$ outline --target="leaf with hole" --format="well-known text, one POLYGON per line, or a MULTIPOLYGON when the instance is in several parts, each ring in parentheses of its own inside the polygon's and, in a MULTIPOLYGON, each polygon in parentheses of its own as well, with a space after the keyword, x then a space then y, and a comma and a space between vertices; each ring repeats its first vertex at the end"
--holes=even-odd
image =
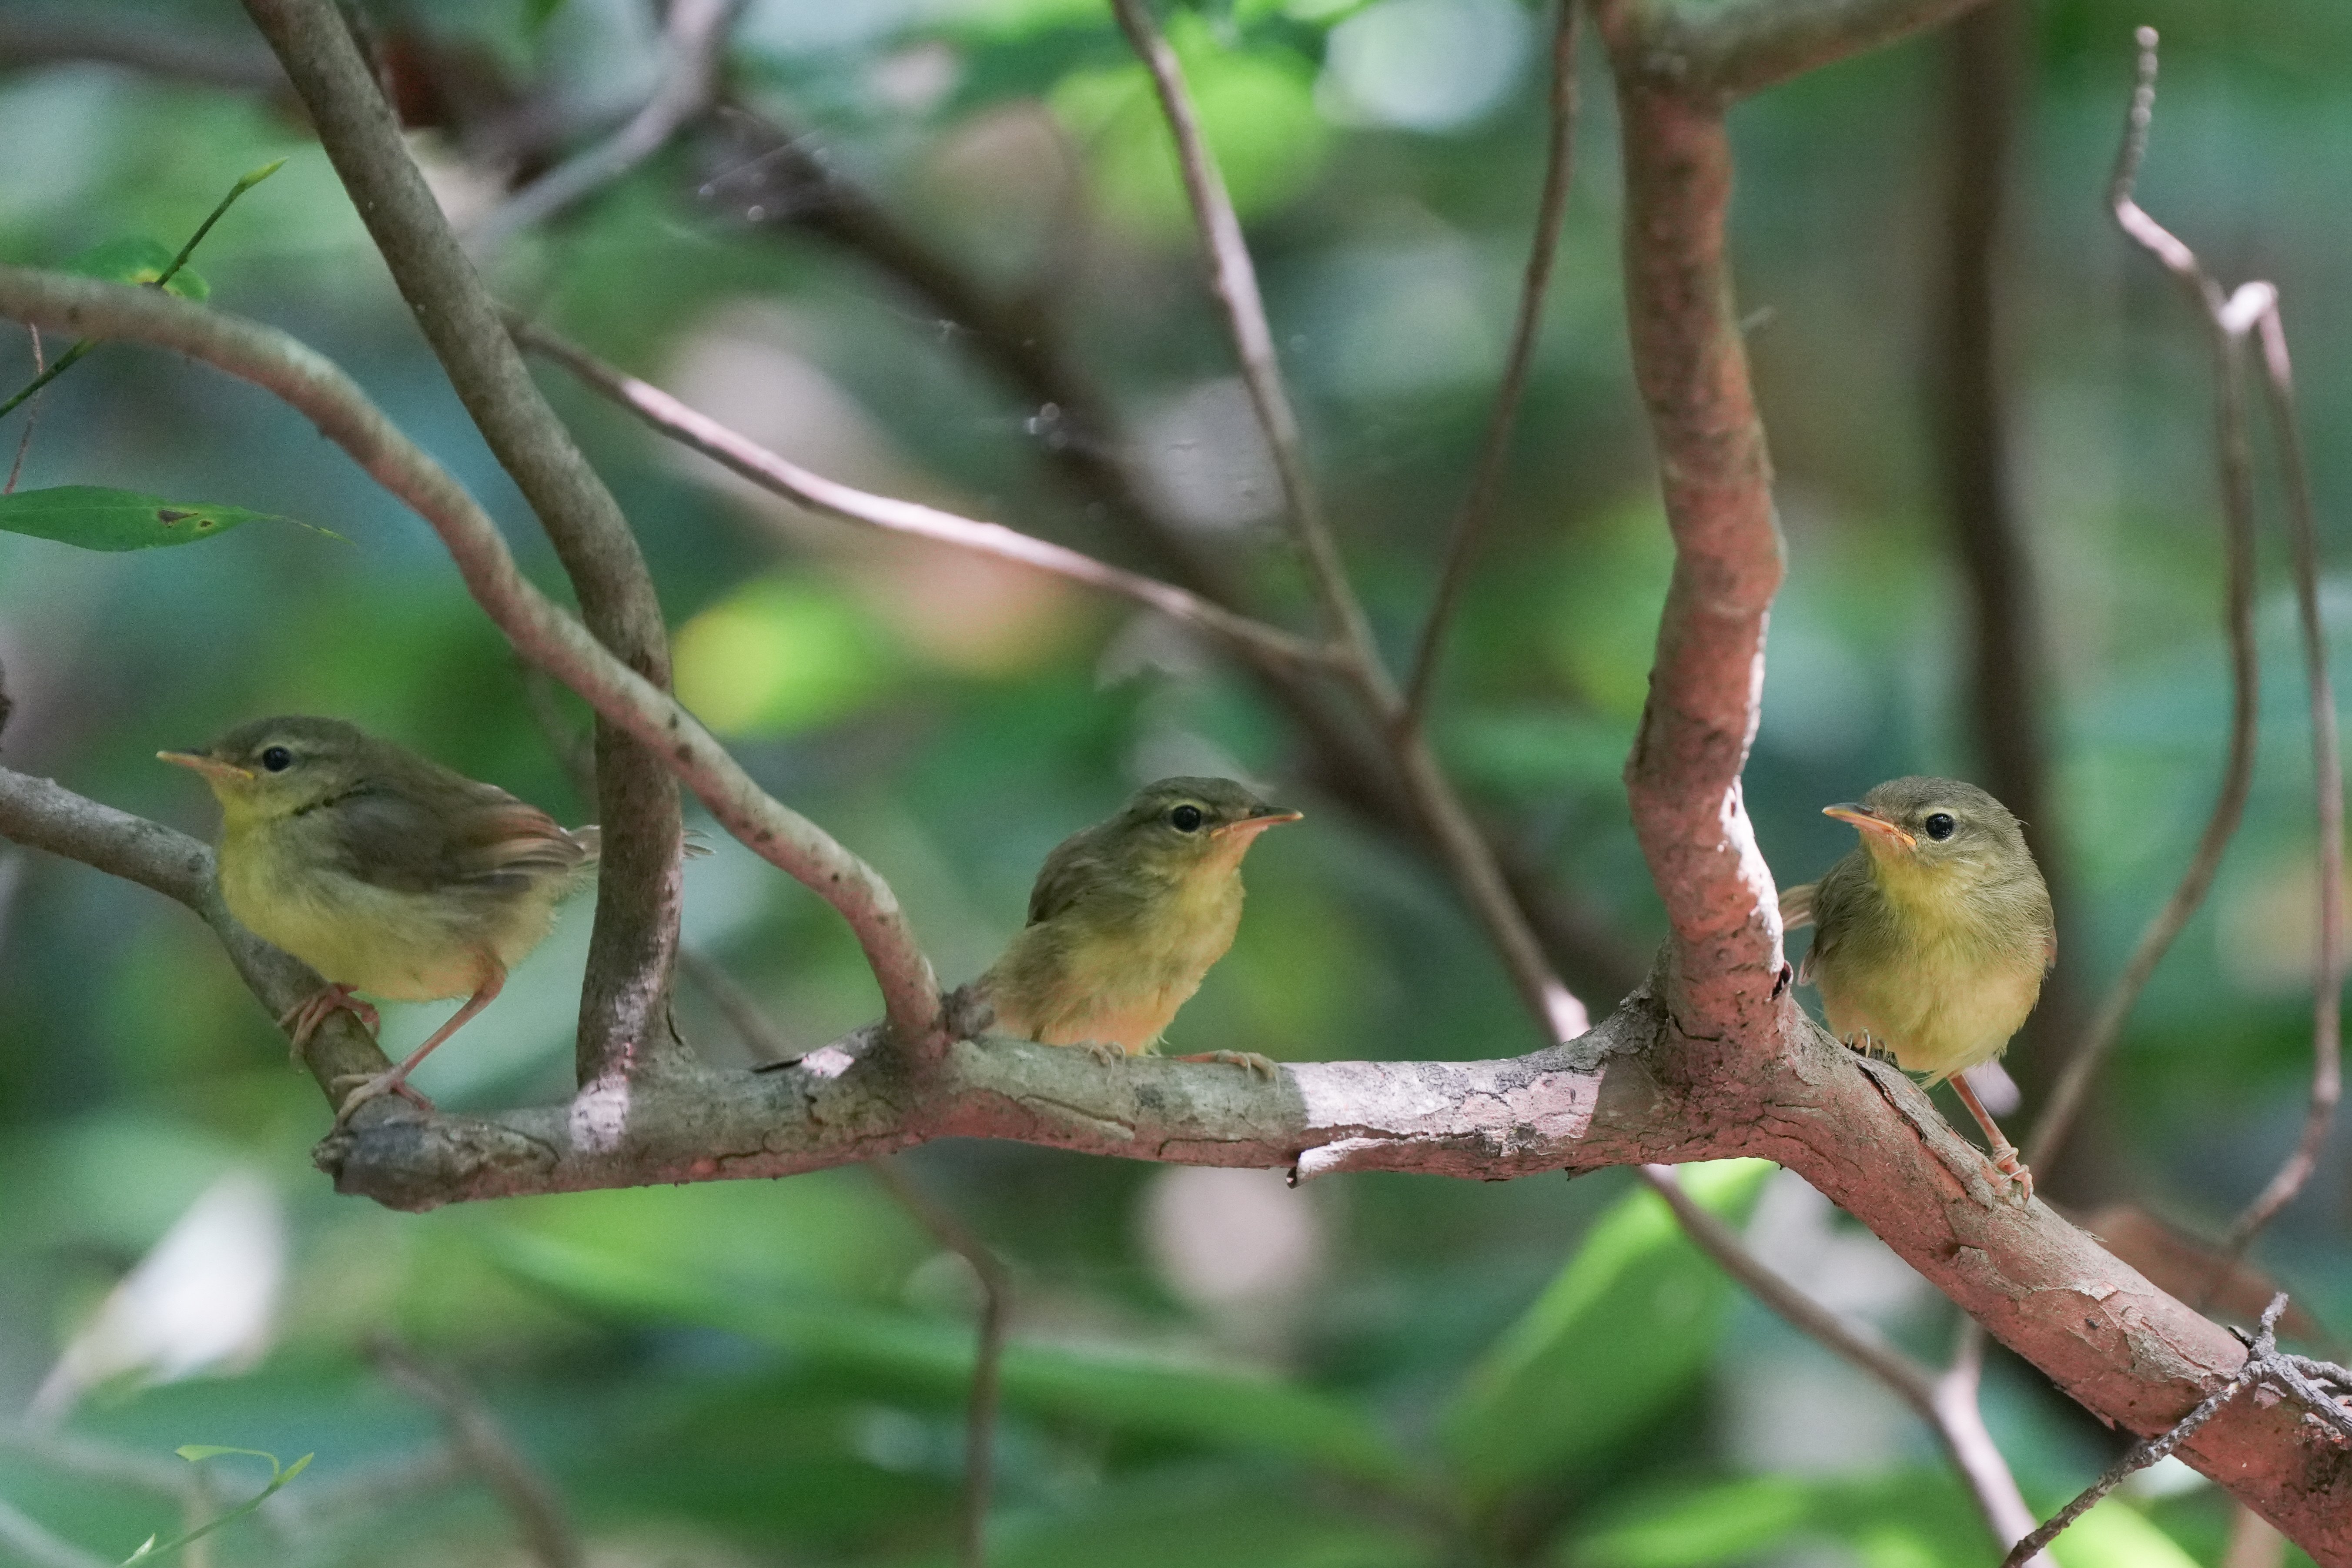
POLYGON ((90 550, 120 552, 195 542, 255 520, 289 521, 236 507, 171 500, 134 492, 89 486, 66 486, 0 495, 0 530, 58 542, 90 550))

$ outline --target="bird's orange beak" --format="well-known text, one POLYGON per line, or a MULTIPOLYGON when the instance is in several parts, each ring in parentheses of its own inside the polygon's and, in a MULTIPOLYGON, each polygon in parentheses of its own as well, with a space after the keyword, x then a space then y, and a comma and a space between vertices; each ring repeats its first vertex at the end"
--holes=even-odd
POLYGON ((197 752, 163 751, 157 753, 158 759, 202 773, 210 779, 250 782, 255 776, 250 770, 197 752))
POLYGON ((1916 848, 1916 840, 1914 835, 1857 804, 1840 804, 1823 807, 1823 815, 1844 821, 1866 832, 1880 835, 1907 850, 1916 848))
POLYGON ((1302 820, 1303 814, 1295 810, 1270 809, 1266 811, 1223 825, 1213 830, 1216 837, 1238 837, 1241 842, 1247 843, 1268 827, 1302 820))

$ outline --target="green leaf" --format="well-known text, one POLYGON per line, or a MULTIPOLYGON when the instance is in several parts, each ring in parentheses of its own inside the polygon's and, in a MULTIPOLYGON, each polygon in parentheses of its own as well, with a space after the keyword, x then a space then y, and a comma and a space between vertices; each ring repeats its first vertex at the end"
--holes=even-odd
POLYGON ((51 540, 91 550, 118 552, 187 543, 215 536, 244 523, 271 516, 235 507, 178 501, 100 487, 66 486, 0 495, 0 531, 51 540))
MULTIPOLYGON (((1685 1240, 1664 1200, 1645 1189, 1630 1194, 1604 1215, 1549 1287, 1475 1364, 1440 1427, 1441 1442, 1476 1506, 1490 1506, 1516 1487, 1595 1465, 1689 1392, 1711 1358, 1731 1295, 1721 1271, 1685 1240)), ((1744 1215, 1774 1166, 1749 1159, 1683 1167, 1684 1181, 1696 1201, 1727 1218, 1744 1215)))
POLYGON ((112 240, 86 250, 64 264, 63 271, 108 281, 149 285, 163 280, 166 291, 194 300, 206 300, 210 287, 201 276, 184 265, 173 270, 177 255, 172 247, 144 237, 112 240))
MULTIPOLYGON (((1005 1409, 1196 1443, 1213 1448, 1275 1454, 1390 1486, 1409 1482, 1412 1472, 1365 1412, 1340 1399, 1265 1376, 1108 1349, 1051 1346, 1016 1342, 1007 1344, 1001 1368, 1001 1397, 1005 1409)), ((500 1268, 574 1302, 632 1321, 695 1322, 790 1351, 811 1366, 841 1372, 899 1394, 927 1397, 954 1408, 967 1393, 973 1360, 973 1333, 968 1326, 846 1299, 786 1298, 671 1269, 659 1271, 581 1246, 517 1230, 500 1230, 493 1254, 500 1268)))

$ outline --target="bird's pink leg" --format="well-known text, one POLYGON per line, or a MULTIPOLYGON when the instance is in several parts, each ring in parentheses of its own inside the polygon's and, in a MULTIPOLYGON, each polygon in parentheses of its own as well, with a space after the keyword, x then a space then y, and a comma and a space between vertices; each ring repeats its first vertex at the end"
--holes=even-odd
POLYGON ((332 983, 287 1012, 278 1021, 278 1026, 290 1035, 289 1062, 300 1066, 309 1042, 328 1017, 337 1011, 351 1011, 373 1034, 380 1026, 380 1016, 376 1008, 354 996, 352 985, 332 983))
POLYGON ((430 1111, 433 1103, 405 1082, 408 1075, 453 1034, 492 1002, 502 989, 507 971, 494 957, 485 954, 485 979, 459 1010, 403 1061, 382 1074, 352 1075, 334 1080, 337 1086, 348 1082, 357 1085, 341 1103, 334 1125, 341 1128, 362 1104, 389 1093, 398 1093, 430 1111))
POLYGON ((2029 1203, 2032 1197, 2033 1183, 2032 1173, 2020 1159, 2018 1151, 2008 1140, 1962 1075, 1957 1075, 1948 1080, 1962 1101, 1978 1121, 1990 1144, 1990 1156, 1993 1166, 2014 1184, 2020 1203, 2029 1203))
POLYGON ((1278 1076, 1278 1069, 1271 1059, 1259 1053, 1216 1050, 1179 1056, 1169 1059, 1183 1062, 1216 1063, 1239 1067, 1255 1075, 1272 1079, 1278 1076))

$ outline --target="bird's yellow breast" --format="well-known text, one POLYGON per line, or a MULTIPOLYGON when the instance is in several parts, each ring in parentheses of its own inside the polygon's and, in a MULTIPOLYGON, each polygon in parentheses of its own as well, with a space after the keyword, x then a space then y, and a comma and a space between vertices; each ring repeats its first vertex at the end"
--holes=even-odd
POLYGON ((457 889, 404 892, 365 883, 338 868, 323 826, 300 817, 261 818, 247 813, 226 811, 217 866, 218 884, 231 913, 256 934, 307 963, 328 980, 389 1000, 422 1001, 469 995, 488 978, 491 963, 505 968, 521 961, 551 931, 562 884, 538 881, 492 900, 457 889))
POLYGON ((1149 1052, 1234 938, 1243 905, 1242 883, 1231 867, 1203 864, 1115 919, 1083 903, 1051 920, 1025 928, 989 975, 987 988, 1001 1028, 1049 1045, 1114 1044, 1131 1054, 1149 1052))
POLYGON ((2026 945, 2009 939, 1966 898, 1956 897, 1948 873, 1916 868, 1900 860, 1881 860, 1875 881, 1890 929, 1879 942, 1845 941, 1824 952, 1813 969, 1829 1027, 1843 1039, 1865 1036, 1893 1052, 1899 1066, 1938 1081, 2000 1055, 2037 1003, 2047 963, 2046 949, 2039 938, 2026 945))

